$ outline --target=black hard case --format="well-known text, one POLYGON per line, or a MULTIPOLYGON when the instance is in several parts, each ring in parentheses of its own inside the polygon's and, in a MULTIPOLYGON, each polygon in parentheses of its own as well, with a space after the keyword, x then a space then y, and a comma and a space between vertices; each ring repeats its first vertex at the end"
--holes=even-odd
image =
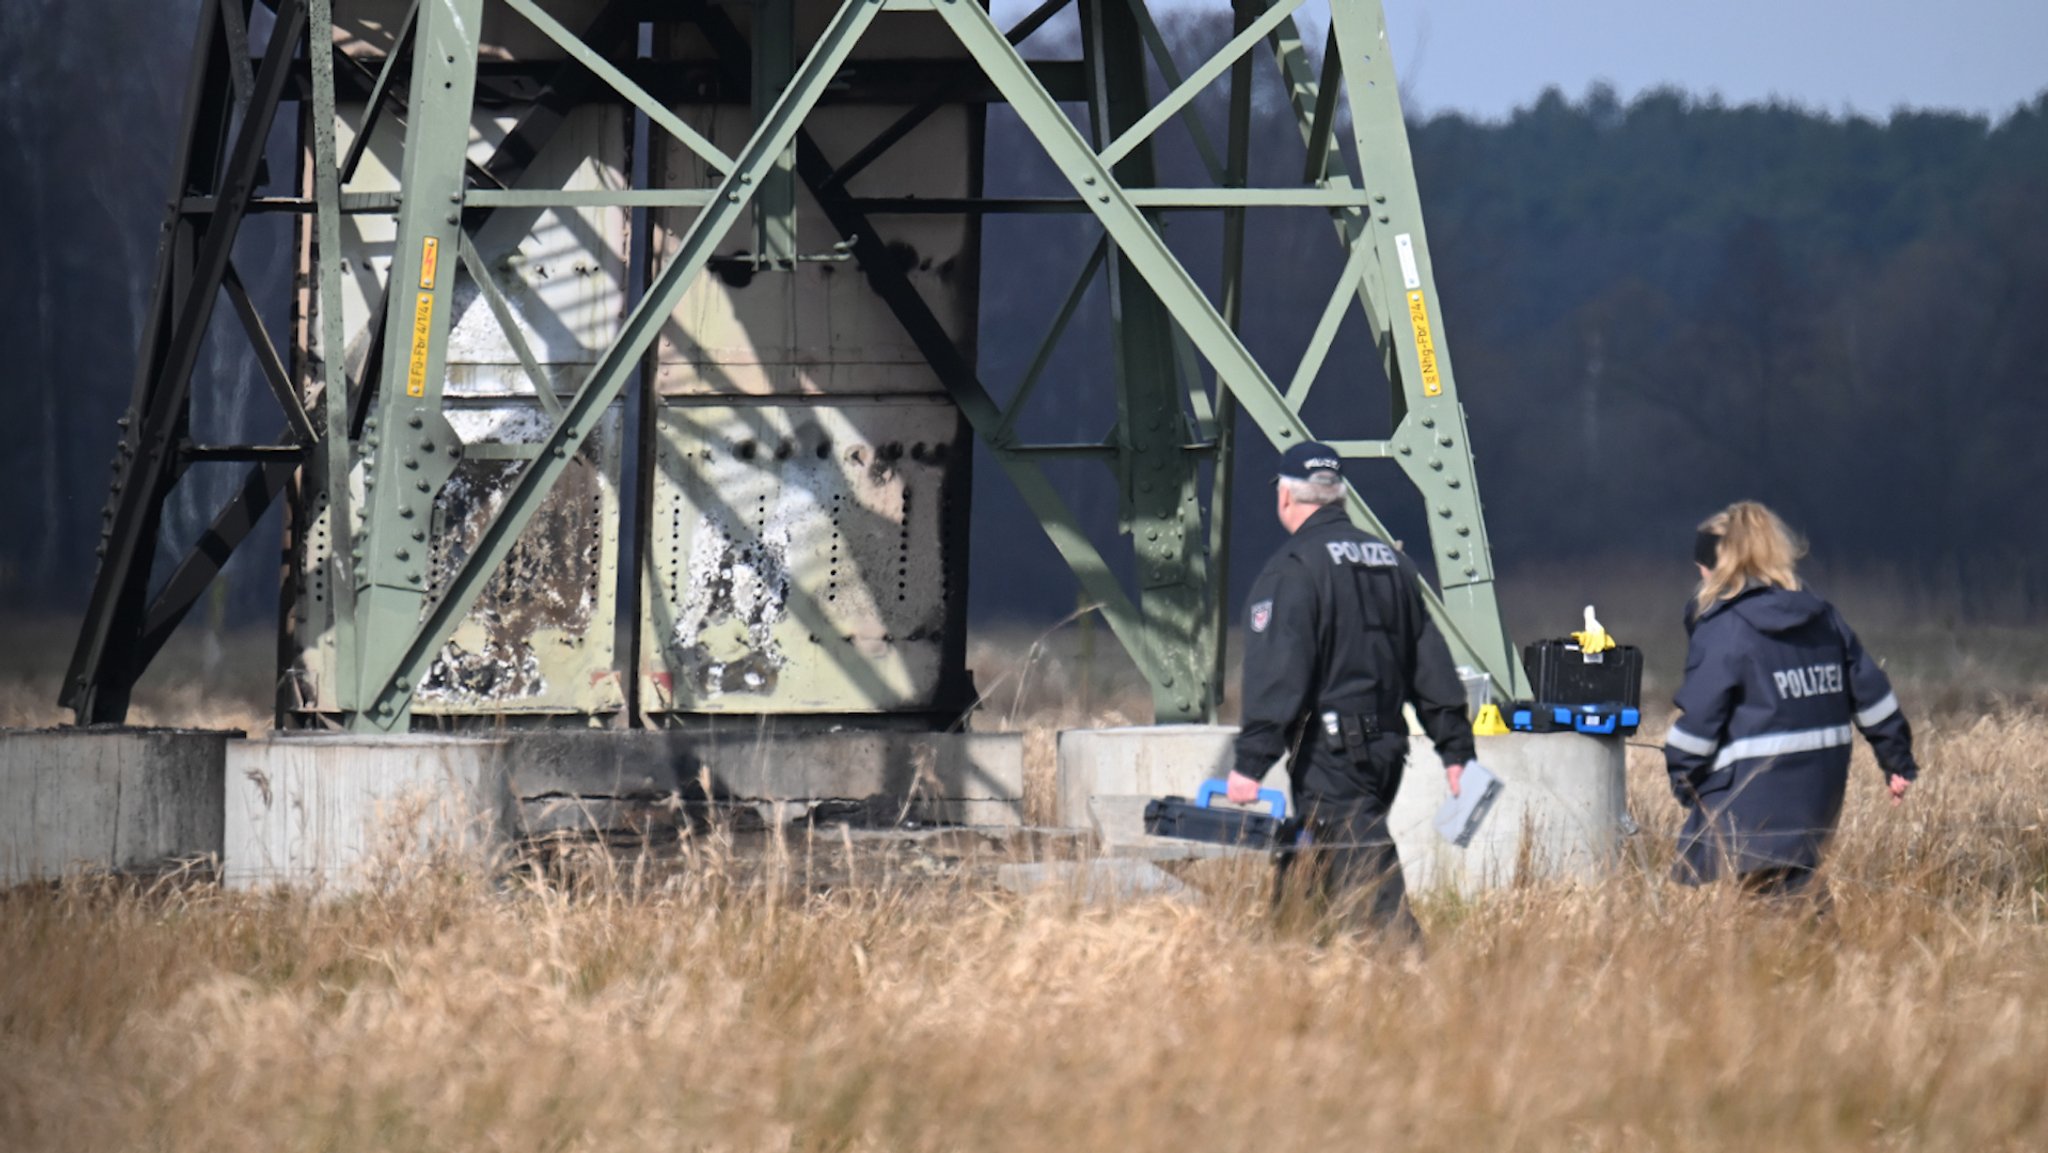
POLYGON ((1203 807, 1184 797, 1170 796, 1149 801, 1143 815, 1147 834, 1255 849, 1271 849, 1277 842, 1282 821, 1268 814, 1243 809, 1203 807))
POLYGON ((1599 653, 1585 654, 1575 640, 1540 640, 1525 647, 1525 667, 1531 679, 1534 702, 1540 705, 1609 705, 1639 709, 1642 674, 1641 652, 1633 646, 1619 646, 1599 653))

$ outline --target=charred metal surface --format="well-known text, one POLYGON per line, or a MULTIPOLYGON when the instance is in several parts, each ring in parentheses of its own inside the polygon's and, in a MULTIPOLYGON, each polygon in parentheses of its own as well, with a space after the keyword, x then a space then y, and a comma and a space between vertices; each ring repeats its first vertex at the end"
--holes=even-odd
MULTIPOLYGON (((635 686, 634 719, 667 727, 695 714, 779 714, 922 726, 965 705, 964 634, 969 441, 943 385, 856 264, 819 258, 840 236, 809 192, 798 191, 793 211, 800 260, 764 262, 748 251, 744 229, 684 298, 652 354, 632 482, 642 494, 636 653, 615 653, 623 422, 615 411, 583 440, 579 455, 415 689, 416 713, 438 725, 470 717, 529 727, 621 712, 635 686)), ((443 408, 465 446, 418 549, 430 607, 474 547, 525 463, 515 447, 544 439, 548 418, 521 360, 530 360, 558 397, 574 391, 616 335, 638 269, 629 260, 634 213, 612 207, 505 208, 467 212, 474 250, 530 357, 509 341, 466 265, 452 268, 443 408)), ((488 169, 497 150, 530 143, 517 187, 589 191, 630 186, 633 115, 615 99, 564 106, 551 133, 527 133, 520 76, 554 74, 562 54, 534 28, 489 4, 481 31, 483 74, 515 82, 471 113, 469 160, 488 169)), ((281 709, 307 724, 334 713, 336 551, 346 563, 354 526, 332 526, 315 485, 293 510, 293 610, 281 709)), ((378 332, 398 233, 395 215, 359 212, 343 217, 338 300, 308 289, 307 317, 331 307, 342 317, 342 347, 323 349, 319 324, 302 326, 306 363, 331 353, 357 364, 378 332)), ((855 189, 955 198, 978 193, 980 107, 962 94, 861 175, 855 189)), ((921 217, 900 222, 898 259, 957 343, 973 344, 978 226, 969 218, 921 217)), ((730 79, 726 63, 686 21, 656 26, 653 55, 636 66, 695 79, 679 115, 728 151, 740 148, 754 128, 747 87, 712 89, 705 77, 730 79)), ((921 15, 857 50, 843 77, 909 101, 970 62, 937 18, 921 15)), ((361 153, 346 190, 369 195, 397 190, 408 111, 396 103, 367 130, 359 90, 343 85, 336 146, 361 153)), ((374 74, 410 0, 337 0, 336 44, 345 74, 374 74)), ((850 154, 900 116, 890 104, 834 102, 807 121, 808 134, 850 154)), ((648 165, 654 187, 702 187, 701 160, 655 133, 648 165)), ((647 265, 658 268, 692 210, 648 210, 647 265)), ((572 30, 592 25, 606 0, 542 0, 572 30)), ((828 9, 801 3, 800 28, 828 9)), ((749 26, 755 13, 742 4, 730 15, 749 26)))
MULTIPOLYGON (((647 466, 637 708, 657 725, 679 723, 692 714, 947 717, 970 697, 964 664, 966 512, 971 454, 962 419, 933 368, 855 262, 764 260, 742 229, 720 260, 686 292, 655 347, 644 444, 647 466)), ((942 107, 855 180, 857 188, 907 189, 926 198, 977 194, 981 109, 962 101, 942 107)), ((978 226, 972 218, 924 216, 897 221, 897 260, 957 343, 973 344, 978 226)), ((849 77, 905 59, 935 71, 967 64, 963 47, 935 18, 897 15, 889 36, 856 47, 849 77)), ((733 83, 758 11, 747 4, 719 9, 738 31, 725 43, 687 24, 656 31, 654 56, 663 64, 710 64, 733 83)), ((852 155, 901 117, 901 106, 834 104, 813 110, 803 131, 831 153, 852 155)), ((677 114, 724 149, 740 148, 754 126, 743 84, 733 84, 733 104, 680 106, 677 114)), ((660 187, 701 187, 710 176, 701 157, 659 135, 651 141, 650 172, 660 187)), ((842 237, 809 190, 797 187, 792 218, 798 253, 820 255, 842 237)), ((651 212, 653 260, 665 259, 691 212, 658 208, 651 212)), ((815 22, 818 5, 798 4, 797 27, 815 22)))
MULTIPOLYGON (((626 678, 614 648, 623 420, 615 410, 594 429, 470 614, 419 681, 415 713, 436 718, 611 715, 625 709, 626 678)), ((627 296, 629 212, 613 207, 501 208, 476 217, 471 241, 514 317, 519 336, 558 395, 574 389, 616 334, 627 296)), ((446 415, 466 448, 439 496, 421 548, 429 606, 470 550, 525 462, 516 446, 538 444, 550 425, 519 356, 469 274, 450 254, 454 278, 447 352, 446 415)), ((332 711, 335 658, 330 556, 339 543, 319 494, 309 489, 293 531, 294 635, 284 677, 285 710, 307 724, 332 711)), ((630 118, 617 106, 571 108, 531 154, 522 153, 519 186, 589 191, 625 185, 630 118)), ((396 217, 365 213, 343 221, 341 300, 321 301, 316 283, 309 287, 307 310, 339 309, 352 376, 376 331, 396 241, 396 217)), ((337 4, 336 46, 375 64, 403 15, 408 0, 344 0, 337 4)), ((561 54, 537 30, 493 5, 483 52, 486 61, 552 68, 561 54)), ((401 116, 380 117, 347 187, 354 193, 396 190, 405 129, 401 116)), ((479 108, 472 117, 470 159, 490 165, 521 122, 520 108, 479 108)), ((546 7, 572 27, 582 28, 604 4, 599 0, 561 0, 546 7)), ((362 105, 343 100, 338 146, 348 149, 364 120, 362 105)), ((318 324, 307 324, 304 335, 309 362, 323 355, 318 324)))
MULTIPOLYGON (((493 577, 460 635, 444 647, 418 692, 421 703, 473 706, 542 700, 549 696, 549 681, 536 648, 551 639, 578 648, 589 635, 598 610, 604 574, 606 495, 598 453, 587 445, 555 488, 501 570, 493 577)), ((518 473, 518 462, 464 461, 437 499, 429 584, 430 600, 438 600, 447 577, 463 563, 518 473)))
POLYGON ((959 559, 948 537, 949 464, 964 451, 960 418, 948 402, 909 399, 834 404, 819 400, 726 407, 679 405, 662 410, 657 437, 650 574, 656 586, 643 600, 642 692, 650 713, 735 712, 871 712, 944 707, 948 683, 944 658, 953 621, 959 559))
MULTIPOLYGON (((616 678, 602 675, 612 666, 614 609, 609 574, 615 571, 619 418, 614 412, 577 455, 466 620, 440 654, 417 693, 422 711, 483 712, 523 706, 548 711, 606 711, 624 706, 616 678)), ((511 461, 464 460, 437 499, 428 585, 430 602, 439 598, 446 579, 462 564, 523 465, 511 461)), ((466 442, 533 443, 546 429, 538 410, 520 401, 497 406, 457 409, 449 417, 466 442)))
MULTIPOLYGON (((592 434, 463 625, 442 651, 416 693, 421 714, 451 716, 501 712, 608 713, 625 707, 622 679, 614 672, 616 604, 610 574, 616 571, 621 419, 615 410, 592 434)), ((464 459, 438 497, 427 546, 429 603, 439 595, 446 578, 465 558, 523 464, 518 460, 464 459)), ((333 625, 327 583, 328 517, 316 498, 295 558, 301 651, 288 672, 296 712, 328 711, 321 688, 331 678, 333 625)), ((481 458, 490 446, 532 444, 545 433, 545 415, 531 401, 506 399, 493 403, 468 402, 447 415, 466 446, 481 458)))

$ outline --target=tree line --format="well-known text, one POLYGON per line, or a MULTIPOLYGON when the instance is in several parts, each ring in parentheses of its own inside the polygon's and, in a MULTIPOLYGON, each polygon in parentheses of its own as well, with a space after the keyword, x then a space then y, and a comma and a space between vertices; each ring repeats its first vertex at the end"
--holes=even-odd
MULTIPOLYGON (((1441 113, 1409 123, 1451 357, 1471 425, 1492 542, 1502 569, 1569 558, 1684 555, 1694 521, 1733 498, 1753 496, 1775 504, 1838 566, 1872 565, 2041 607, 2048 590, 2048 539, 2040 532, 2048 459, 2034 440, 2048 424, 2048 93, 2000 118, 1906 110, 1882 119, 1829 115, 1789 105, 1731 106, 1667 90, 1624 101, 1598 86, 1575 98, 1550 90, 1499 122, 1441 113)), ((125 4, 119 20, 80 4, 0 4, 1 205, 10 232, 0 293, 10 419, 0 423, 0 591, 14 607, 77 612, 90 576, 116 419, 126 402, 193 23, 193 4, 125 4)), ((1020 374, 1097 233, 1088 219, 991 218, 983 238, 980 367, 1000 396, 1020 374)), ((1252 215, 1244 338, 1268 364, 1291 368, 1336 278, 1342 258, 1324 214, 1274 211, 1252 215)), ((1052 552, 1035 533, 1004 528, 1026 513, 988 462, 978 468, 974 578, 977 615, 1056 615, 1074 603, 1052 552)), ((1090 293, 1022 428, 1046 439, 1095 439, 1107 432, 1108 307, 1100 285, 1090 293)), ((1368 334, 1349 323, 1325 367, 1310 416, 1347 436, 1385 432, 1368 334)), ((220 413, 205 439, 267 438, 268 398, 231 325, 220 322, 201 368, 220 413)), ((1254 106, 1253 184, 1298 180, 1301 138, 1270 68, 1263 68, 1254 106)), ((1006 110, 990 111, 986 179, 990 195, 1059 193, 1058 180, 1006 110)), ((1263 478, 1273 456, 1246 425, 1233 562, 1240 587, 1275 541, 1263 478)), ((1098 465, 1080 462, 1058 476, 1084 521, 1105 541, 1115 530, 1116 494, 1098 465)), ((243 275, 283 300, 290 261, 284 224, 266 220, 245 244, 243 275)), ((1174 217, 1167 236, 1212 291, 1219 272, 1216 220, 1174 217)), ((234 601, 254 619, 273 593, 276 551, 259 547, 234 569, 234 601)), ((1227 15, 1180 14, 1166 28, 1184 63, 1228 38, 1227 15)), ((1361 476, 1399 534, 1420 534, 1421 519, 1390 469, 1361 476)), ((1186 132, 1171 124, 1158 133, 1163 181, 1202 181, 1186 132)), ((201 483, 172 510, 171 533, 191 536, 209 506, 201 483)), ((1195 105, 1218 141, 1226 120, 1220 85, 1195 105)), ((1072 56, 1053 29, 1033 51, 1072 56)))

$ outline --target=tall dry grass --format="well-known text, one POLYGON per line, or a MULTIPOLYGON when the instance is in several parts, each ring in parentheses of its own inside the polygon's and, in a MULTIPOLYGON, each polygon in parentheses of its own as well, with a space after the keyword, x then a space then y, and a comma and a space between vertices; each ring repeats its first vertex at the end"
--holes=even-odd
POLYGON ((1001 853, 908 868, 829 839, 785 844, 747 860, 720 836, 696 836, 658 871, 592 854, 497 880, 429 871, 358 897, 324 900, 87 882, 0 895, 0 1146, 28 1150, 834 1149, 2027 1149, 2048 1146, 2048 932, 2048 715, 2018 711, 1923 724, 1928 780, 1903 809, 1880 804, 1876 770, 1864 762, 1832 866, 1835 914, 1822 923, 1661 881, 1676 817, 1646 759, 1633 782, 1646 829, 1610 880, 1591 889, 1529 885, 1470 902, 1422 901, 1427 958, 1273 932, 1263 914, 1263 870, 1251 862, 1189 870, 1196 896, 1089 906, 1060 891, 1015 897, 990 882, 1001 853))
MULTIPOLYGON (((2020 671, 2047 646, 2039 630, 1976 638, 1955 626, 1911 651, 1889 640, 1928 773, 1905 807, 1886 806, 1865 749, 1829 871, 1836 907, 1824 922, 1663 881, 1678 818, 1650 748, 1631 750, 1632 805, 1644 829, 1599 886, 1524 885, 1471 901, 1422 899, 1427 958, 1272 929, 1258 861, 1185 868, 1192 896, 1091 905, 1060 891, 1014 896, 993 883, 997 864, 1030 848, 881 851, 831 839, 786 841, 752 852, 716 832, 694 834, 658 866, 583 849, 505 876, 417 869, 358 897, 324 900, 96 880, 0 894, 0 1150, 365 1150, 1552 1149, 2041 1149, 2048 1138, 2048 699, 2020 671)), ((975 653, 987 699, 975 725, 1024 730, 1043 760, 1058 726, 1146 719, 1146 698, 1106 637, 1069 629, 991 641, 975 653)), ((1866 635, 1913 623, 1862 621, 1866 635)))

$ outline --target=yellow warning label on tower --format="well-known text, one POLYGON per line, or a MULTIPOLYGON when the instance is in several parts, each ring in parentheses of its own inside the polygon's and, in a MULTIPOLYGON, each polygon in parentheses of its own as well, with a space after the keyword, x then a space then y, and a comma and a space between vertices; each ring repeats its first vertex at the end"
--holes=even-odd
POLYGON ((420 292, 417 299, 410 350, 406 393, 410 397, 418 398, 424 396, 426 381, 428 350, 434 294, 430 292, 420 292))
POLYGON ((1407 293, 1409 315, 1416 344, 1422 384, 1426 395, 1436 396, 1441 394, 1442 389, 1431 327, 1423 292, 1419 290, 1412 290, 1407 293))
POLYGON ((419 287, 423 289, 431 289, 435 287, 438 259, 438 239, 434 237, 426 237, 423 242, 419 282, 419 287))

